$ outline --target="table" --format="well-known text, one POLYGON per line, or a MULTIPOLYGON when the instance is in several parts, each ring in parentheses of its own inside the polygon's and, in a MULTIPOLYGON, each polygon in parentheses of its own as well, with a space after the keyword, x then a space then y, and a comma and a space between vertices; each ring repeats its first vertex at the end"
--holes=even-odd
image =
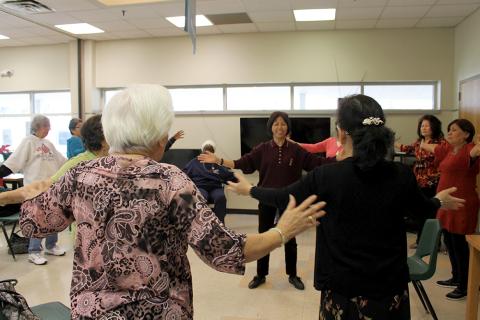
POLYGON ((15 173, 17 174, 11 174, 3 178, 4 183, 6 184, 10 184, 12 185, 12 189, 16 189, 20 187, 23 187, 23 178, 24 178, 23 174, 15 173))
POLYGON ((470 235, 466 235, 466 239, 469 244, 470 249, 469 268, 468 280, 467 301, 466 312, 465 319, 470 320, 477 320, 478 307, 478 303, 480 280, 480 234, 474 234, 470 235))

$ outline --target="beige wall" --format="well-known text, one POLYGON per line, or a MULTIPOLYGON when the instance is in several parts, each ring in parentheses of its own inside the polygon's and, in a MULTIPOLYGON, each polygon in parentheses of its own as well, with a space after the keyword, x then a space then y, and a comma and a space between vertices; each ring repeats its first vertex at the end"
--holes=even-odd
MULTIPOLYGON (((454 47, 455 56, 454 57, 454 68, 455 72, 454 77, 454 94, 458 93, 459 86, 459 82, 476 75, 480 74, 480 10, 478 10, 455 28, 454 47)), ((458 105, 458 101, 456 100, 454 105, 458 105)))
POLYGON ((70 50, 68 44, 60 44, 58 45, 22 47, 6 47, 0 48, 0 70, 10 69, 14 70, 14 75, 10 78, 0 78, 0 92, 24 91, 35 90, 61 90, 70 89, 70 50))

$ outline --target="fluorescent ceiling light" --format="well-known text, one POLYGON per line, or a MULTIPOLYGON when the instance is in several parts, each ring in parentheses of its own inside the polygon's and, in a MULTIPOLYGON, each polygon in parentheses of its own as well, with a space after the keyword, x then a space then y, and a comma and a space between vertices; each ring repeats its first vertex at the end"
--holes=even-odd
MULTIPOLYGON (((166 17, 167 20, 179 28, 184 28, 185 24, 185 16, 177 16, 175 17, 166 17)), ((207 26, 211 26, 214 24, 203 15, 196 15, 196 26, 198 27, 207 26)))
POLYGON ((7 36, 5 36, 0 34, 0 40, 2 40, 11 39, 7 36))
POLYGON ((104 4, 104 5, 111 6, 125 5, 140 4, 148 3, 163 2, 172 1, 170 0, 97 0, 100 2, 104 4))
POLYGON ((294 12, 295 20, 298 21, 324 21, 335 20, 335 17, 336 9, 332 8, 334 9, 313 9, 297 10, 293 10, 294 12))
POLYGON ((76 23, 74 24, 70 24, 56 25, 54 26, 58 28, 73 34, 86 34, 103 33, 104 31, 94 26, 87 23, 76 23))

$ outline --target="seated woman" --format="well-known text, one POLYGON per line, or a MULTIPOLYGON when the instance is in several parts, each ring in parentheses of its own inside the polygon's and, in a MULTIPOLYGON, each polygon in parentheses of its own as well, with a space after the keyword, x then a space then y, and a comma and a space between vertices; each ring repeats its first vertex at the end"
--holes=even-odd
POLYGON ((73 319, 193 319, 193 302, 192 279, 187 254, 188 244, 204 262, 219 271, 240 274, 244 273, 245 263, 260 258, 314 224, 314 220, 326 213, 321 210, 325 203, 313 204, 316 197, 310 197, 296 208, 293 197, 277 227, 260 234, 239 234, 225 227, 210 209, 192 181, 177 167, 159 162, 163 155, 169 129, 174 117, 169 90, 157 85, 140 85, 127 88, 116 94, 104 109, 102 120, 105 137, 110 147, 110 156, 82 163, 70 170, 44 193, 24 203, 20 221, 22 232, 29 236, 42 236, 63 230, 73 221, 77 221, 77 233, 70 295, 73 319))
MULTIPOLYGON (((189 177, 192 180, 208 203, 214 203, 214 208, 213 210, 221 222, 225 224, 226 208, 226 199, 223 186, 228 181, 236 181, 236 179, 231 171, 224 167, 213 163, 201 163, 196 157, 188 163, 183 170, 189 177)), ((208 152, 215 153, 215 142, 208 140, 202 144, 202 153, 208 152)))
POLYGON ((239 183, 228 183, 236 191, 278 207, 284 206, 291 194, 297 199, 304 199, 313 193, 326 202, 328 211, 317 228, 314 282, 315 289, 321 290, 320 319, 410 319, 410 312, 408 292, 409 272, 407 261, 406 233, 403 216, 406 209, 421 208, 424 213, 435 212, 439 207, 455 209, 465 201, 449 196, 457 188, 448 188, 438 193, 435 198, 429 199, 419 190, 414 176, 409 168, 399 163, 384 160, 393 142, 393 132, 385 126, 384 112, 375 100, 367 96, 358 94, 340 100, 337 112, 339 139, 343 145, 345 160, 316 168, 299 181, 283 189, 252 187, 244 177, 238 175, 239 183))
POLYGON ((81 119, 77 118, 72 118, 69 123, 69 130, 72 136, 67 141, 67 158, 69 159, 85 151, 85 147, 81 138, 81 130, 83 123, 81 119))

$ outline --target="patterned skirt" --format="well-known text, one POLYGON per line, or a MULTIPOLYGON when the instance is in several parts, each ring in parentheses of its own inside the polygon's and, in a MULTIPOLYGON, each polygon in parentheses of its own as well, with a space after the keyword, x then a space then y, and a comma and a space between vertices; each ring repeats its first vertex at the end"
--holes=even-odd
POLYGON ((404 289, 406 290, 401 294, 379 300, 374 300, 360 296, 352 298, 347 297, 329 290, 322 291, 321 298, 319 319, 322 320, 410 320, 410 309, 408 289, 404 289))

